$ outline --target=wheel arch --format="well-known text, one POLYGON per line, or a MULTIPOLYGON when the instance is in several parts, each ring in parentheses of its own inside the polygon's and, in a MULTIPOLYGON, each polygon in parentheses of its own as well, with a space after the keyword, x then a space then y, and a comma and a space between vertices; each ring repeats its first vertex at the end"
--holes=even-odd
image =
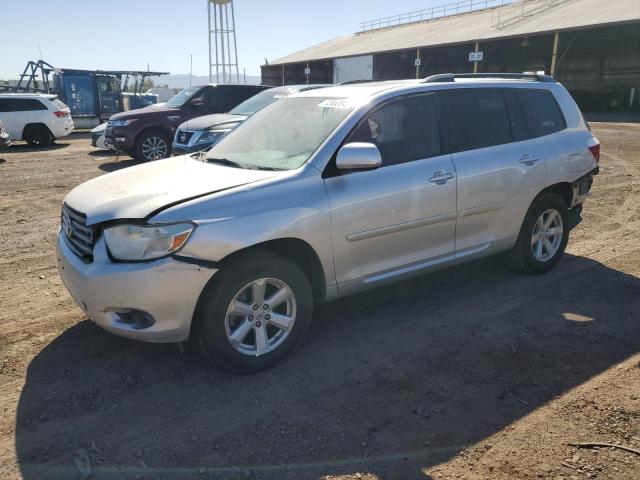
POLYGON ((55 136, 51 130, 45 123, 37 122, 31 122, 33 123, 29 123, 25 124, 21 133, 21 139, 24 140, 25 138, 25 134, 31 129, 35 127, 44 127, 52 136, 55 140, 55 136))
MULTIPOLYGON (((229 254, 216 263, 219 270, 226 268, 235 260, 245 255, 260 251, 274 253, 288 258, 298 265, 309 280, 312 288, 314 299, 321 302, 326 298, 326 281, 322 264, 317 254, 311 245, 302 239, 290 237, 269 240, 248 246, 229 254)), ((202 308, 203 300, 208 291, 215 287, 217 280, 219 276, 214 274, 209 280, 201 291, 196 304, 189 336, 192 340, 192 334, 196 331, 195 324, 202 308)))
POLYGON ((240 256, 250 252, 262 250, 274 253, 287 258, 297 264, 308 277, 312 287, 315 299, 321 301, 325 299, 326 293, 326 281, 323 267, 318 255, 309 243, 299 238, 290 237, 286 237, 266 241, 249 246, 236 251, 228 255, 219 261, 220 269, 224 268, 225 264, 229 263, 240 256))
POLYGON ((170 129, 164 126, 156 125, 150 125, 145 127, 136 134, 135 141, 136 147, 140 138, 144 135, 151 132, 157 132, 164 135, 168 138, 168 146, 170 150, 173 139, 173 135, 170 129))
POLYGON ((534 199, 531 203, 531 205, 539 198, 546 193, 555 193, 559 195, 565 202, 568 209, 571 208, 573 200, 573 190, 572 186, 570 182, 560 182, 549 186, 542 190, 534 199))

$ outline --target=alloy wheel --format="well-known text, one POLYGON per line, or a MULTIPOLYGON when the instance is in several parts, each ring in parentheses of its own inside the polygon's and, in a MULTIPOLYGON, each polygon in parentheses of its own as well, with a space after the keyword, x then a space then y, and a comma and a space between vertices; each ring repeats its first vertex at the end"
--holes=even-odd
POLYGON ((229 342, 234 349, 243 354, 253 356, 263 355, 275 350, 283 343, 290 333, 295 323, 297 306, 294 292, 285 282, 272 278, 260 278, 246 285, 235 294, 228 306, 225 318, 225 331, 229 342))
POLYGON ((531 240, 531 244, 534 257, 539 261, 545 262, 553 258, 561 246, 564 229, 562 217, 558 211, 554 209, 548 209, 543 212, 537 220, 534 226, 531 240))
POLYGON ((156 160, 168 157, 167 156, 168 148, 166 141, 162 137, 156 136, 150 136, 145 139, 142 144, 142 151, 143 155, 146 160, 156 160))

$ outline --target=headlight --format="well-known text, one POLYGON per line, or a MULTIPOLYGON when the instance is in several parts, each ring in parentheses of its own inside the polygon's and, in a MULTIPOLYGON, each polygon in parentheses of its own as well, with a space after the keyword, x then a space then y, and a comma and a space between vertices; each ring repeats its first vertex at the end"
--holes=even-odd
POLYGON ((109 121, 110 126, 115 127, 122 127, 130 125, 132 123, 138 119, 127 119, 125 120, 113 120, 109 121))
POLYGON ((157 259, 171 254, 181 249, 186 243, 195 226, 193 223, 185 223, 149 225, 119 225, 104 229, 105 240, 110 253, 114 259, 124 261, 143 261, 157 259))
POLYGON ((211 142, 216 143, 227 133, 231 130, 210 130, 201 134, 196 143, 207 143, 211 142))

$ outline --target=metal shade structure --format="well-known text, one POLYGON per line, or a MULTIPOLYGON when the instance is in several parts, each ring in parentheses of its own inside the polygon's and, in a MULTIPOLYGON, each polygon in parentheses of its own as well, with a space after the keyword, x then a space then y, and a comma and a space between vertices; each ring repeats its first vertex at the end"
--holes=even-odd
POLYGON ((232 0, 207 0, 209 39, 209 81, 219 83, 240 83, 237 54, 237 48, 235 32, 235 23, 234 6, 232 0))

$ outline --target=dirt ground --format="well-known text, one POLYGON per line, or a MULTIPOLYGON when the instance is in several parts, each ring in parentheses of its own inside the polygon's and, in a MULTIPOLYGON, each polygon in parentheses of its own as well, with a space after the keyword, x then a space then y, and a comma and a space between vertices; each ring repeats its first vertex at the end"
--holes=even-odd
POLYGON ((91 149, 87 135, 76 134, 43 151, 18 144, 0 155, 0 479, 81 479, 89 465, 94 479, 454 479, 640 479, 640 455, 613 448, 577 449, 568 442, 610 442, 640 450, 640 125, 597 123, 592 125, 602 144, 601 173, 596 179, 592 197, 586 204, 583 223, 572 232, 567 255, 549 275, 531 277, 514 273, 498 258, 484 260, 319 307, 306 343, 281 366, 259 375, 236 377, 209 365, 195 353, 175 345, 142 344, 107 334, 88 321, 72 302, 56 273, 54 243, 62 199, 71 188, 88 179, 134 163, 91 149))

